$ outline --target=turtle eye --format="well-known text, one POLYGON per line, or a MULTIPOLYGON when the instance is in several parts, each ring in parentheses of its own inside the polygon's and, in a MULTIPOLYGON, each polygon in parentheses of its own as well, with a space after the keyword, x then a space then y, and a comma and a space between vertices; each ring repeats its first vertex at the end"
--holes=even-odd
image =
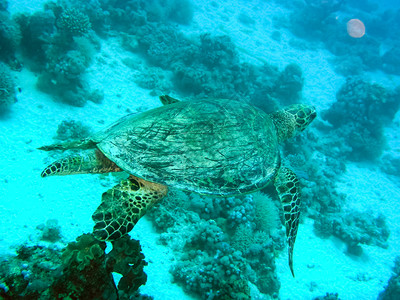
POLYGON ((304 111, 300 110, 297 114, 298 117, 302 119, 306 117, 306 115, 304 111))

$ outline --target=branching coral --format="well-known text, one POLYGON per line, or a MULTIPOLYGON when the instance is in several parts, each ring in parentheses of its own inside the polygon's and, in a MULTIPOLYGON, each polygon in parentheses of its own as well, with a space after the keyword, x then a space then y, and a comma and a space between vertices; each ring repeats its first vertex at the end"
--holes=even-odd
POLYGON ((76 36, 82 35, 88 33, 91 28, 91 24, 88 16, 83 13, 77 9, 72 8, 70 9, 64 9, 57 20, 57 26, 62 32, 76 36))
POLYGON ((275 231, 282 226, 280 219, 280 214, 278 206, 273 201, 269 196, 260 192, 253 193, 253 200, 255 204, 255 218, 256 228, 269 234, 270 233, 275 231))

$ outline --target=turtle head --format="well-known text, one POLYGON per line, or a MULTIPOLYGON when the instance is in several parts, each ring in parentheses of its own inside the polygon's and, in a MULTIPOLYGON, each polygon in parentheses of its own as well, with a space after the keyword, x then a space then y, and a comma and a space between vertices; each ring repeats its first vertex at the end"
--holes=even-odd
POLYGON ((275 113, 271 114, 272 119, 277 129, 278 139, 280 143, 285 140, 295 136, 301 132, 315 119, 316 115, 316 110, 314 106, 303 104, 293 104, 275 113))

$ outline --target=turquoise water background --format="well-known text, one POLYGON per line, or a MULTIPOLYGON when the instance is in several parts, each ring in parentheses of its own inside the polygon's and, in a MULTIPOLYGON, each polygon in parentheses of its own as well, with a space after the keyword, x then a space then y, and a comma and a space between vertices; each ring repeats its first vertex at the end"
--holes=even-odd
POLYGON ((267 1, 134 0, 52 1, 21 1, 0 1, 0 175, 0 299, 7 299, 190 299, 400 299, 399 221, 400 127, 400 4, 396 1, 325 0, 267 1), (301 221, 294 251, 295 279, 288 268, 285 230, 278 196, 273 185, 251 194, 227 198, 207 197, 170 188, 169 195, 135 225, 128 238, 114 244, 97 241, 90 235, 94 224, 91 217, 100 203, 102 194, 126 177, 127 173, 91 174, 40 178, 41 171, 50 163, 69 154, 61 151, 44 152, 36 149, 44 145, 85 138, 130 113, 139 113, 161 106, 158 96, 167 94, 184 101, 207 98, 223 98, 250 103, 269 114, 295 102, 316 106, 318 117, 303 133, 281 145, 282 164, 296 171, 302 187, 301 221), (348 22, 352 19, 360 20, 366 32, 359 38, 351 37, 348 22))

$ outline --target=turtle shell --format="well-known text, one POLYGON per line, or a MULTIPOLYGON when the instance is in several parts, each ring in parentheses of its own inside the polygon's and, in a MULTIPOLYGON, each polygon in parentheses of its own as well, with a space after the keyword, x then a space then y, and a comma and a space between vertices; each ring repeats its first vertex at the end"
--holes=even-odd
POLYGON ((276 129, 270 117, 264 112, 246 103, 229 100, 206 100, 179 102, 156 108, 140 114, 127 116, 96 136, 98 148, 111 160, 127 172, 143 179, 203 194, 216 195, 233 195, 250 192, 264 187, 275 174, 279 166, 279 155, 276 129))

